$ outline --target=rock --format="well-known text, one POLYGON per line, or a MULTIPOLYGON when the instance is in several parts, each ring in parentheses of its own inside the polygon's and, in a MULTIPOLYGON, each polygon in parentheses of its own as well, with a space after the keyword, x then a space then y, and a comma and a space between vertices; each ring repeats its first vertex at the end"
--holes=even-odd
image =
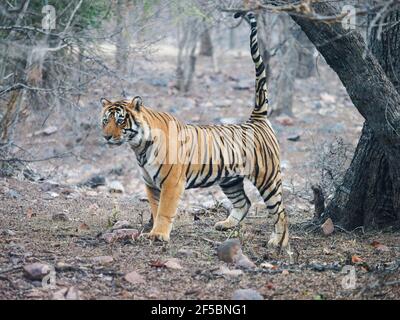
POLYGON ((228 239, 218 246, 217 250, 217 254, 219 259, 224 262, 231 263, 235 261, 235 257, 243 253, 242 252, 240 243, 238 239, 228 239))
POLYGON ((178 250, 177 255, 183 257, 189 257, 194 255, 196 253, 193 250, 189 249, 182 248, 178 250))
POLYGON ((32 170, 28 168, 27 168, 23 170, 23 174, 25 178, 31 181, 38 181, 42 179, 39 174, 36 173, 32 170))
POLYGON ((111 231, 114 231, 120 229, 127 229, 131 228, 131 225, 129 221, 125 220, 121 220, 119 221, 118 221, 112 226, 111 231))
POLYGON ((289 275, 289 271, 286 269, 284 269, 281 274, 284 275, 289 275))
POLYGON ((252 269, 256 268, 256 267, 255 263, 250 260, 246 255, 242 254, 240 254, 235 260, 235 266, 241 268, 248 269, 252 269))
POLYGON ((328 218, 321 226, 322 230, 324 235, 327 236, 333 233, 334 231, 334 225, 331 219, 332 218, 328 218))
POLYGON ((13 231, 8 229, 4 229, 6 230, 1 230, 0 233, 0 235, 5 236, 15 236, 16 234, 17 233, 13 231))
POLYGON ((52 216, 52 220, 55 221, 68 221, 69 219, 69 218, 66 213, 54 213, 52 216))
POLYGON ((232 295, 232 300, 262 300, 264 299, 262 295, 257 291, 253 289, 237 289, 239 290, 235 290, 232 295))
POLYGON ((23 266, 24 276, 30 280, 34 280, 33 281, 37 280, 41 281, 44 277, 50 273, 51 269, 52 269, 50 265, 39 263, 34 263, 30 264, 23 266))
POLYGON ((232 270, 230 269, 226 266, 221 266, 215 273, 216 275, 220 275, 230 277, 237 277, 242 275, 243 273, 243 271, 239 269, 234 269, 232 270))
POLYGON ((300 140, 300 134, 294 134, 289 136, 288 135, 287 140, 291 141, 296 142, 300 140))
POLYGON ((79 187, 85 187, 96 188, 100 186, 106 185, 106 180, 104 176, 98 175, 94 175, 87 180, 83 182, 78 184, 79 187))
POLYGON ((118 229, 112 232, 105 233, 102 237, 107 243, 110 243, 121 240, 135 240, 137 239, 139 235, 139 231, 135 229, 118 229))
POLYGON ((46 192, 43 196, 43 200, 52 200, 60 196, 59 195, 59 194, 55 192, 46 192))
POLYGON ((121 182, 114 180, 115 181, 111 181, 108 185, 108 191, 111 193, 124 193, 124 188, 121 182))
POLYGON ((164 266, 169 269, 180 270, 184 268, 180 265, 179 259, 175 258, 170 258, 164 262, 164 266))
POLYGON ((263 262, 265 263, 261 263, 260 267, 263 268, 267 269, 276 270, 277 268, 278 267, 268 262, 263 262))
POLYGON ((58 131, 58 128, 55 126, 51 126, 47 127, 41 130, 39 130, 35 132, 34 131, 34 136, 41 135, 48 135, 46 136, 53 134, 58 131))
POLYGON ((46 181, 41 184, 40 185, 40 189, 44 192, 48 192, 60 186, 59 185, 59 184, 55 182, 50 181, 46 181))
POLYGON ((125 280, 132 284, 138 284, 145 283, 145 279, 139 274, 135 271, 134 271, 127 273, 124 277, 125 280))
POLYGON ((68 288, 64 288, 57 291, 53 294, 52 299, 55 300, 80 300, 80 295, 79 290, 72 286, 73 287, 68 288))
POLYGON ((285 115, 281 115, 275 118, 275 120, 280 124, 284 126, 292 126, 294 123, 294 121, 292 117, 285 115))
POLYGON ((7 197, 14 199, 20 199, 21 197, 20 193, 19 193, 16 191, 12 189, 10 189, 5 193, 7 197))
POLYGON ((92 260, 94 263, 104 265, 112 263, 114 260, 112 256, 100 256, 96 257, 93 257, 92 260))

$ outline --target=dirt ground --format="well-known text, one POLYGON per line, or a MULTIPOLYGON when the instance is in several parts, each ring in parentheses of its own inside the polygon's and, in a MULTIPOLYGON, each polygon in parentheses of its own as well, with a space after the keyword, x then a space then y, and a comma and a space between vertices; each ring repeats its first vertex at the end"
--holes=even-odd
MULTIPOLYGON (((51 114, 46 123, 37 120, 48 114, 31 115, 18 133, 16 144, 25 150, 32 150, 31 159, 53 159, 27 163, 33 174, 28 171, 15 178, 0 178, 0 299, 51 299, 59 297, 63 289, 73 287, 80 299, 230 299, 235 289, 254 288, 266 299, 400 299, 400 233, 389 230, 377 232, 363 230, 345 231, 337 227, 331 236, 323 236, 320 227, 309 223, 313 215, 311 184, 321 181, 321 158, 330 151, 328 146, 340 138, 350 151, 354 149, 362 127, 362 119, 355 109, 336 75, 320 60, 317 74, 309 79, 297 79, 294 97, 294 116, 289 124, 278 117, 271 120, 281 143, 285 201, 290 218, 291 245, 296 260, 291 265, 286 253, 279 254, 266 246, 271 229, 272 219, 268 218, 258 196, 249 185, 246 190, 253 203, 251 211, 240 228, 232 232, 220 232, 213 229, 214 223, 224 218, 227 212, 218 204, 225 198, 217 188, 189 191, 183 197, 169 244, 152 243, 142 238, 106 243, 101 236, 118 220, 128 220, 133 228, 140 231, 150 215, 148 205, 132 152, 124 147, 110 149, 104 144, 99 127, 100 97, 115 98, 125 89, 132 97, 140 93, 146 105, 175 114, 190 123, 223 123, 244 121, 250 113, 253 94, 253 69, 247 52, 236 51, 228 54, 223 62, 223 71, 215 75, 211 70, 211 62, 204 57, 198 63, 194 89, 186 95, 178 94, 171 86, 174 75, 174 55, 167 50, 161 50, 153 56, 153 63, 136 63, 137 73, 143 76, 128 88, 119 88, 110 83, 95 89, 82 100, 82 109, 77 111, 80 123, 64 122, 59 113, 51 114), (218 270, 223 263, 217 259, 216 247, 228 238, 239 238, 244 252, 258 267, 235 275, 219 274, 218 270), (56 267, 56 286, 49 288, 24 276, 23 267, 35 261, 56 267), (81 185, 92 176, 105 178, 104 186, 93 188, 81 185), (346 279, 345 267, 355 271, 354 287, 348 288, 343 284, 346 279), (118 181, 124 188, 122 193, 109 193, 111 181, 118 181), (126 281, 125 275, 135 270, 139 275, 133 282, 126 281), (166 267, 164 262, 172 258, 178 267, 166 267), (52 126, 57 128, 44 133, 39 131, 52 126), (57 216, 67 217, 62 222, 57 216), (266 269, 260 266, 268 261, 266 269)), ((338 166, 344 168, 348 160, 338 166)), ((228 265, 232 271, 236 266, 228 265)))

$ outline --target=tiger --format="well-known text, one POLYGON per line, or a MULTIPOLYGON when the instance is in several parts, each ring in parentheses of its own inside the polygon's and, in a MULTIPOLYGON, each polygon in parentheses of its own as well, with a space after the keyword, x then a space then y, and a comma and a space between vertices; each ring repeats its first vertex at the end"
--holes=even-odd
MULTIPOLYGON (((267 86, 266 69, 258 47, 257 30, 257 20, 252 11, 242 15, 250 24, 250 50, 255 69, 255 103, 249 120, 240 124, 220 124, 205 125, 187 124, 169 113, 157 111, 145 105, 141 97, 137 96, 130 100, 111 101, 101 97, 102 111, 102 131, 107 144, 114 145, 128 144, 134 152, 144 182, 153 221, 151 230, 144 235, 152 240, 169 241, 180 198, 186 189, 207 187, 218 184, 232 204, 232 209, 226 219, 215 224, 215 229, 222 231, 237 227, 246 216, 250 208, 251 204, 244 190, 244 179, 251 181, 258 190, 265 203, 269 214, 275 216, 274 229, 267 244, 280 248, 287 246, 289 238, 288 219, 282 200, 282 185, 280 163, 280 150, 276 135, 268 118, 269 106, 267 95, 267 86)), ((234 14, 237 18, 243 14, 234 14)))

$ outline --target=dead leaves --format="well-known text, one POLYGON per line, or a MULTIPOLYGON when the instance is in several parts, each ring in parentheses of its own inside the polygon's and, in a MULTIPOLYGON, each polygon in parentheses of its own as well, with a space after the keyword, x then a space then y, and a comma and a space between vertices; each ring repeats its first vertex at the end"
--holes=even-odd
POLYGON ((390 251, 389 247, 385 245, 384 245, 378 241, 374 240, 371 244, 372 247, 376 250, 380 252, 386 252, 390 251))
POLYGON ((352 255, 351 260, 352 264, 362 263, 365 261, 362 258, 357 255, 352 255))

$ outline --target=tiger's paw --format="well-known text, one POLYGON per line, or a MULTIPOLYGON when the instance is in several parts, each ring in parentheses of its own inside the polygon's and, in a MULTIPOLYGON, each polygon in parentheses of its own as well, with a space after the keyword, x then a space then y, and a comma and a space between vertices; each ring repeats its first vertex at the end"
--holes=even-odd
POLYGON ((147 238, 153 241, 156 241, 169 242, 170 238, 169 234, 164 233, 160 232, 157 232, 152 230, 148 233, 143 233, 142 236, 147 238))
POLYGON ((286 232, 283 239, 282 240, 282 235, 279 235, 275 233, 274 232, 271 236, 269 241, 268 242, 268 246, 278 248, 283 248, 287 247, 288 243, 288 237, 286 232))
POLYGON ((219 231, 223 231, 231 229, 237 226, 238 225, 238 221, 230 217, 229 216, 226 220, 217 222, 214 227, 215 227, 215 229, 219 231))

